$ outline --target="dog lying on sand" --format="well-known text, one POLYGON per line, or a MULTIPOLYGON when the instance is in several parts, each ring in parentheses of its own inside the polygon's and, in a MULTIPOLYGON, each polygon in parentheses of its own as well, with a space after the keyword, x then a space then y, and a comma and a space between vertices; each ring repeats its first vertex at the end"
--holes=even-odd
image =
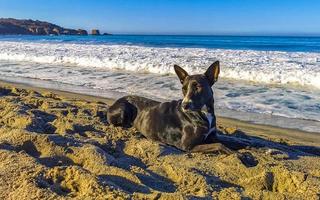
POLYGON ((208 152, 217 151, 230 154, 232 151, 223 145, 217 142, 216 135, 216 119, 214 111, 214 97, 212 87, 218 79, 220 68, 219 60, 210 65, 205 74, 190 75, 182 68, 174 64, 175 71, 182 85, 182 91, 184 98, 180 100, 162 103, 142 97, 132 95, 123 97, 119 99, 109 108, 107 116, 109 122, 115 126, 130 127, 134 127, 147 138, 169 145, 173 146, 184 151, 191 152, 208 152), (206 107, 207 112, 206 114, 201 110, 206 107))

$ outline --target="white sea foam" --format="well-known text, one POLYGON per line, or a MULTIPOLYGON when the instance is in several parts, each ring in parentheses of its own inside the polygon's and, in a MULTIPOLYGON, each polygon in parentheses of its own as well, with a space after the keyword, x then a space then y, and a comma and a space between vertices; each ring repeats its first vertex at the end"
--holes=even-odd
POLYGON ((137 72, 166 74, 173 73, 173 65, 178 64, 182 66, 190 73, 197 73, 205 71, 209 64, 215 60, 221 60, 221 77, 242 80, 271 84, 292 84, 304 87, 305 86, 320 88, 320 53, 283 52, 273 51, 232 50, 194 48, 163 48, 120 45, 69 44, 65 43, 49 43, 27 42, 10 42, 2 41, 0 44, 0 60, 14 61, 19 62, 31 62, 36 63, 86 67, 108 69, 118 69, 137 72))
MULTIPOLYGON (((243 113, 258 113, 267 116, 283 116, 288 118, 307 119, 309 125, 302 125, 301 129, 311 131, 320 132, 318 124, 320 123, 320 86, 319 82, 320 72, 320 53, 296 53, 259 51, 221 50, 185 48, 162 48, 116 45, 69 44, 63 43, 2 42, 0 44, 0 77, 9 76, 13 81, 20 78, 31 78, 35 80, 47 80, 54 85, 63 84, 58 89, 67 90, 76 88, 94 95, 107 95, 119 93, 126 94, 134 94, 151 98, 166 100, 182 98, 181 84, 173 73, 173 64, 178 64, 184 67, 190 73, 204 72, 210 63, 217 59, 221 61, 221 76, 230 79, 220 79, 214 87, 216 107, 223 111, 217 114, 229 117, 237 117, 244 120, 243 113), (241 114, 226 114, 223 109, 230 109, 241 114), (301 87, 287 87, 287 84, 294 84, 301 87), (242 81, 240 80, 248 80, 253 82, 242 81), (280 84, 275 86, 268 84, 280 84)), ((254 121, 258 115, 248 115, 247 120, 254 121)), ((291 127, 297 128, 296 120, 291 127)), ((116 98, 120 96, 110 95, 116 98)))

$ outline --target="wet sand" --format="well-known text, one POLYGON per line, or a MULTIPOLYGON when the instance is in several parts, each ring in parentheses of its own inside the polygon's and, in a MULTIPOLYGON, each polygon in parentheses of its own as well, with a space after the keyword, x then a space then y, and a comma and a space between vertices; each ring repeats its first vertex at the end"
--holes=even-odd
POLYGON ((109 126, 106 117, 106 111, 112 99, 103 98, 32 87, 25 85, 0 82, 0 181, 0 199, 67 199, 71 198, 82 199, 213 199, 320 199, 320 143, 319 134, 254 124, 226 118, 218 118, 218 126, 221 133, 219 137, 223 143, 231 139, 241 141, 244 145, 233 154, 227 155, 216 153, 205 154, 197 153, 188 154, 169 146, 163 145, 146 139, 133 129, 125 129, 109 126))

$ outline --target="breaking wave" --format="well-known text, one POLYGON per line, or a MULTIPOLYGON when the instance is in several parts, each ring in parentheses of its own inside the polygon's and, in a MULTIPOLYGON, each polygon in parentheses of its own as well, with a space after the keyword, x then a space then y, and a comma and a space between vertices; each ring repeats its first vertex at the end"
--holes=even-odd
POLYGON ((203 73, 212 61, 220 60, 221 64, 221 77, 237 80, 243 80, 271 84, 291 84, 304 87, 304 86, 320 88, 320 53, 300 52, 263 51, 247 50, 233 50, 217 49, 195 48, 171 48, 122 45, 92 44, 49 43, 29 42, 22 42, 2 41, 0 44, 0 60, 23 62, 31 62, 35 63, 85 67, 100 68, 108 70, 122 70, 147 73, 169 74, 174 73, 172 65, 177 64, 183 67, 190 73, 203 73))

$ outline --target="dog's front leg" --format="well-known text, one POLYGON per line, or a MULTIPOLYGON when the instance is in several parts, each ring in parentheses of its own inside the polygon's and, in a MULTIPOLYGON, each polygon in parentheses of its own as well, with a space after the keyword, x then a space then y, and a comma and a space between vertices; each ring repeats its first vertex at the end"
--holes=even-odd
POLYGON ((224 145, 220 143, 212 143, 210 144, 206 144, 198 145, 191 149, 189 152, 194 153, 198 153, 196 152, 203 153, 213 153, 218 152, 220 153, 229 155, 235 153, 235 152, 224 145))

